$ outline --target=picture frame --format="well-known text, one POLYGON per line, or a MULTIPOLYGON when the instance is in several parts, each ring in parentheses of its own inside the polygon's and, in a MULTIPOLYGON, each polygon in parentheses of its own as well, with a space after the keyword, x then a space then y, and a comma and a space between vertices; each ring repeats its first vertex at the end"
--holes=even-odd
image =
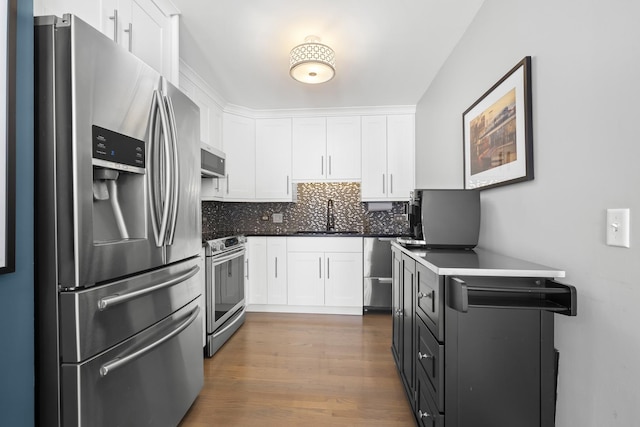
POLYGON ((533 141, 531 85, 531 56, 526 56, 463 113, 464 188, 482 190, 533 179, 533 141))
POLYGON ((16 44, 17 0, 1 0, 0 13, 0 131, 0 268, 0 274, 15 272, 15 172, 16 168, 15 111, 15 89, 16 44))

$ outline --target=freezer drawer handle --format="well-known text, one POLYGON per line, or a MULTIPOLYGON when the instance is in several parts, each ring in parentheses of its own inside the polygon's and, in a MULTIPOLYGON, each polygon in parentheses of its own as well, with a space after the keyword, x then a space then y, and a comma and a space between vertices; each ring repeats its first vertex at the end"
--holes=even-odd
POLYGON ((192 312, 190 316, 171 332, 153 343, 124 357, 118 357, 104 364, 100 368, 100 376, 105 377, 110 372, 121 367, 151 351, 165 342, 171 339, 182 332, 184 330, 197 318, 201 308, 198 305, 192 312))
POLYGON ((451 308, 462 313, 466 313, 470 307, 501 309, 499 308, 538 310, 543 310, 569 316, 577 316, 576 290, 574 286, 562 284, 547 279, 540 282, 541 286, 470 286, 463 280, 453 276, 449 282, 450 297, 447 303, 451 308))
POLYGON ((176 284, 184 281, 194 276, 200 269, 200 267, 196 265, 187 272, 165 282, 146 288, 140 290, 119 295, 118 294, 105 297, 100 299, 97 304, 100 311, 103 311, 112 306, 120 304, 164 288, 170 287, 176 284))

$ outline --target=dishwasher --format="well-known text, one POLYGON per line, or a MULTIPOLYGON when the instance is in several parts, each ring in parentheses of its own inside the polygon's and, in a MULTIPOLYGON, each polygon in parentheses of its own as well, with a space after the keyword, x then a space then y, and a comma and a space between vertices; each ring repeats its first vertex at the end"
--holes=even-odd
POLYGON ((396 238, 388 237, 365 237, 363 240, 363 306, 364 311, 391 311, 392 307, 392 258, 390 242, 396 238))

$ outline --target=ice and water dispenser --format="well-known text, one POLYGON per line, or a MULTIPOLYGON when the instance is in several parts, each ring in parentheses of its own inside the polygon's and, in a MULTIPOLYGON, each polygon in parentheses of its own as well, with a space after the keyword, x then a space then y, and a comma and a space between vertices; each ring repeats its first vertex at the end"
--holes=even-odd
POLYGON ((125 240, 146 238, 145 223, 146 204, 145 189, 145 142, 128 136, 93 125, 92 130, 93 198, 93 234, 95 243, 104 243, 125 240))

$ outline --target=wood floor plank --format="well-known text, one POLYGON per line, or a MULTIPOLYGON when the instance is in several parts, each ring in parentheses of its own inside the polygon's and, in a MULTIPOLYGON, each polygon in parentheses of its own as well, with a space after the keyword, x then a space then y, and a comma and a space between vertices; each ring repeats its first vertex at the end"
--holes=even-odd
POLYGON ((204 359, 205 384, 202 391, 181 423, 180 427, 303 426, 359 426, 402 427, 415 425, 390 349, 392 320, 389 314, 374 313, 360 316, 318 315, 263 313, 247 313, 246 323, 211 359, 204 359))

